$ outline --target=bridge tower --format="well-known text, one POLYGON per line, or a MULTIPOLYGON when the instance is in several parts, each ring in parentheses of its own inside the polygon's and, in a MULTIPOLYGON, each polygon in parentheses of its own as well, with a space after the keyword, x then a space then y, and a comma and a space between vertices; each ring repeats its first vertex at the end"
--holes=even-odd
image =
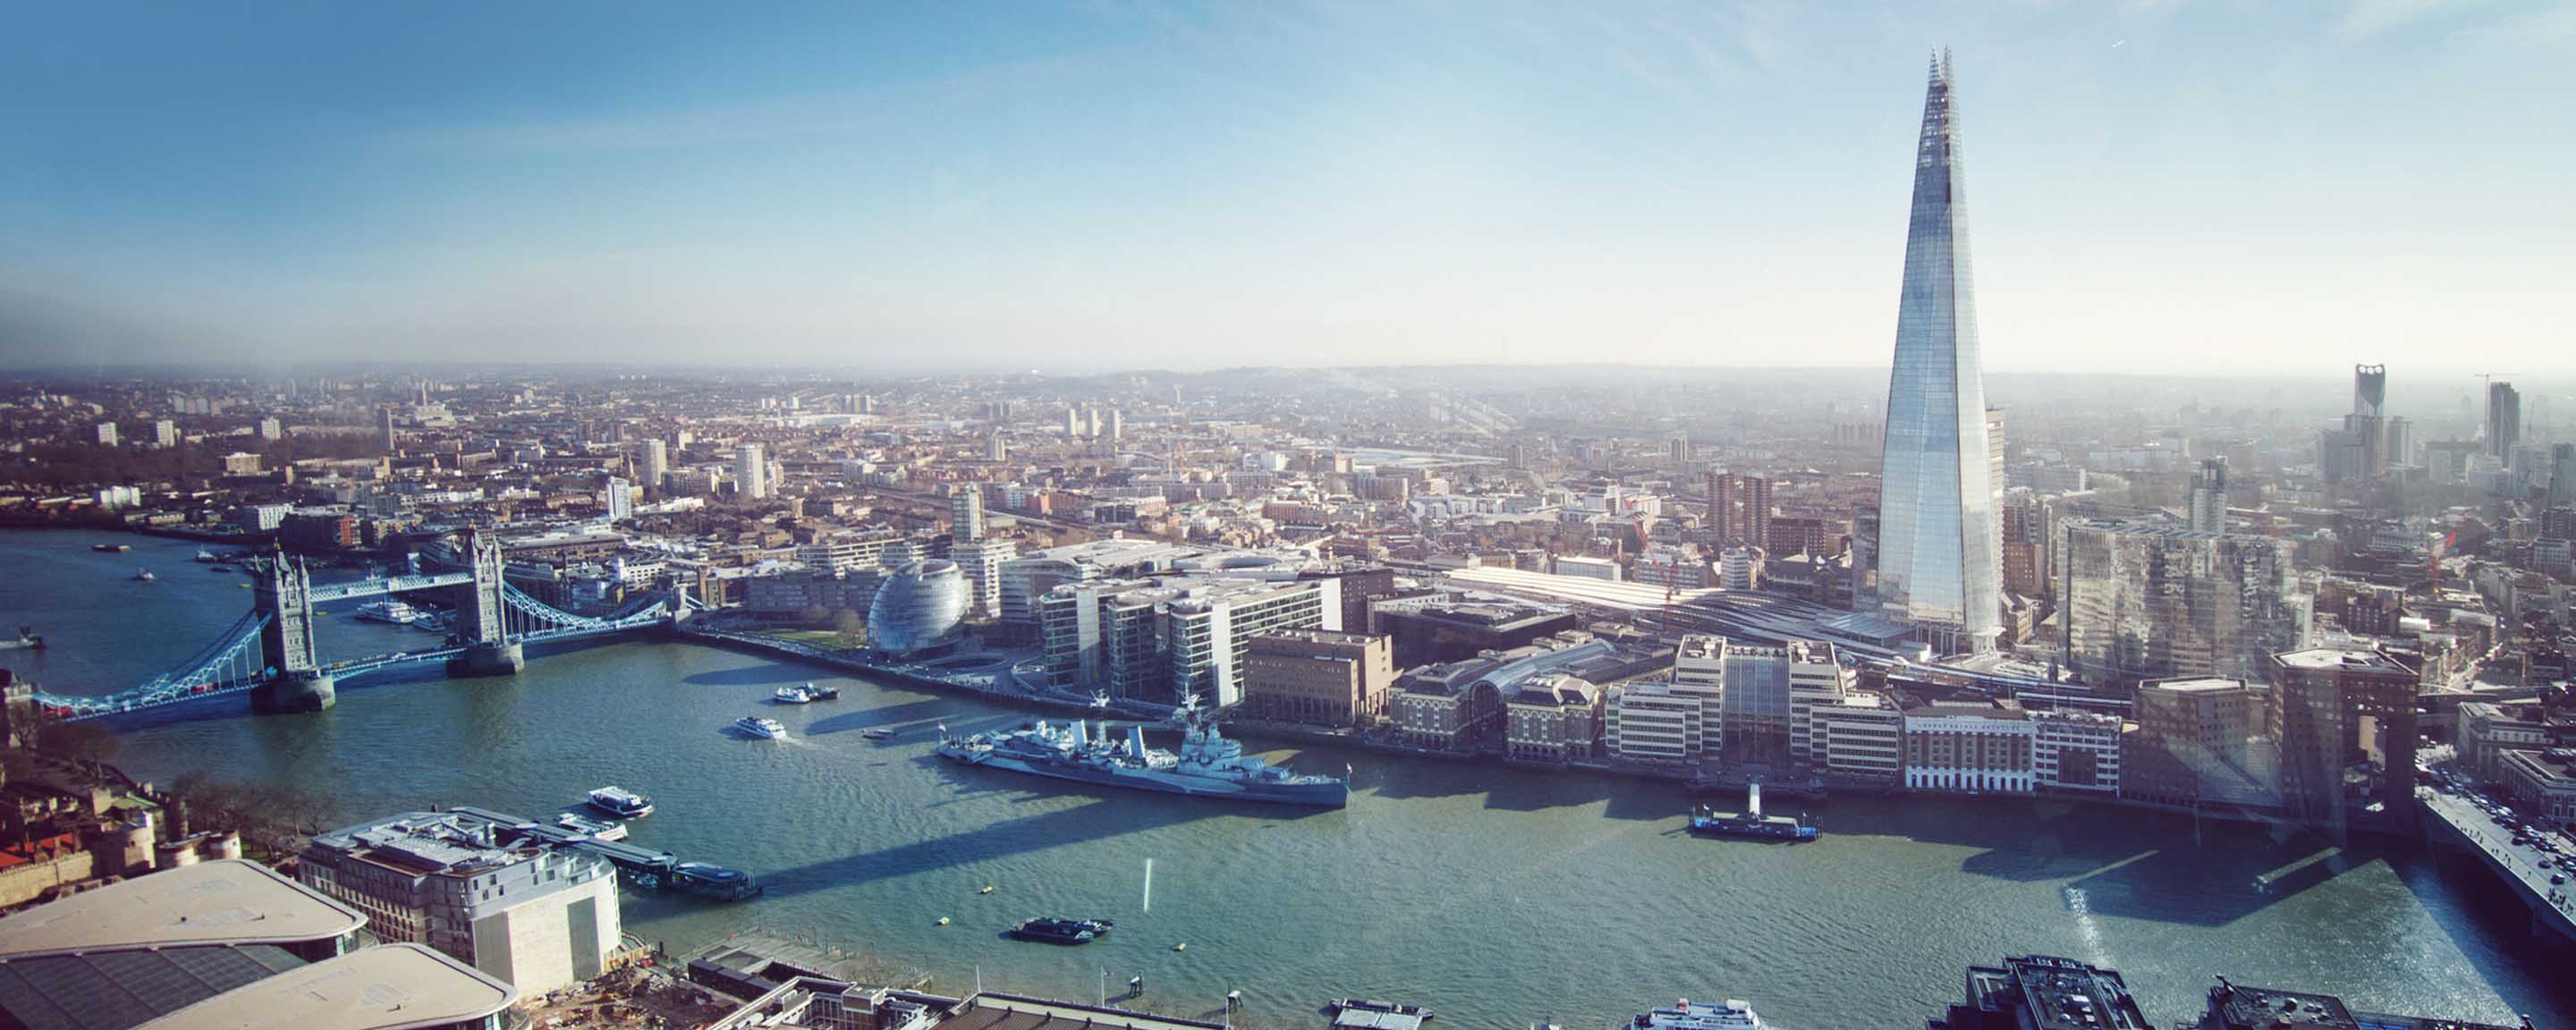
POLYGON ((319 711, 331 707, 337 699, 334 680, 322 672, 315 645, 310 577, 303 560, 276 553, 267 574, 254 583, 254 608, 265 616, 261 644, 270 664, 269 678, 253 692, 254 707, 268 712, 319 711))
POLYGON ((465 652, 448 662, 449 674, 468 676, 514 675, 525 667, 523 644, 509 640, 502 551, 497 539, 479 531, 469 531, 466 543, 471 556, 473 580, 466 588, 465 602, 460 606, 459 623, 465 633, 465 652))

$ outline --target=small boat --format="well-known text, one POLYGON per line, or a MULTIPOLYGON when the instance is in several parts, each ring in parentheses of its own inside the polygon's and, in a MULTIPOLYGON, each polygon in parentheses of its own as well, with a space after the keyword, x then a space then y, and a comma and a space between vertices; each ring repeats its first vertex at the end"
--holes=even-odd
POLYGON ((746 716, 730 725, 734 730, 759 739, 782 740, 787 738, 788 732, 785 726, 776 719, 758 716, 746 716))
POLYGON ((46 646, 43 636, 34 633, 31 627, 21 626, 15 639, 0 640, 0 650, 42 650, 46 646))
POLYGON ((1010 931, 1010 935, 1019 939, 1056 944, 1086 944, 1110 932, 1115 923, 1108 920, 1077 920, 1054 917, 1041 917, 1023 921, 1010 931))
POLYGON ((136 581, 141 582, 153 582, 158 579, 149 569, 138 569, 136 573, 131 578, 136 581))
POLYGON ((90 549, 95 552, 108 553, 123 553, 131 550, 130 545, 118 544, 93 544, 90 549))
POLYGON ((223 564, 218 564, 210 567, 210 571, 218 573, 230 573, 236 570, 231 566, 223 564))
POLYGON ((810 703, 814 698, 805 688, 794 686, 782 686, 773 693, 773 700, 779 703, 800 705, 810 703))
POLYGON ((201 549, 194 554, 193 560, 200 563, 213 563, 219 560, 215 554, 207 550, 201 549))
POLYGON ((942 916, 937 919, 936 925, 941 926, 947 926, 951 924, 951 917, 942 916))
POLYGON ((568 812, 559 815, 557 822, 563 828, 603 841, 615 841, 627 839, 629 831, 623 823, 610 821, 593 820, 568 812))
POLYGON ((890 740, 896 735, 896 731, 885 727, 869 727, 861 731, 862 738, 870 740, 890 740))
POLYGON ((1329 1003, 1324 1007, 1327 1015, 1337 1015, 1343 1011, 1365 1012, 1417 1017, 1426 1022, 1434 1018, 1434 1013, 1430 1010, 1417 1005, 1353 998, 1342 998, 1329 1003))
POLYGON ((819 685, 809 683, 803 688, 810 699, 819 701, 838 700, 841 696, 841 689, 834 685, 819 685))
POLYGON ((653 814, 654 806, 648 797, 612 785, 591 791, 587 799, 589 804, 600 811, 622 819, 642 818, 653 814))
POLYGON ((709 863, 682 862, 673 869, 671 880, 672 886, 686 893, 728 901, 741 900, 761 893, 761 888, 754 878, 745 873, 709 863))
POLYGON ((980 889, 979 893, 981 894, 988 895, 994 892, 995 888, 989 884, 980 889))

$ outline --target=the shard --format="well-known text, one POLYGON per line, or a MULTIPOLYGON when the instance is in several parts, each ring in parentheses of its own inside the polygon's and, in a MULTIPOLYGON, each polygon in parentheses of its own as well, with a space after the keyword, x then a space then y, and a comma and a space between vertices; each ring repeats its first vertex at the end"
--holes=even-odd
POLYGON ((2000 630, 2001 573, 1997 491, 1993 476, 1973 298, 1966 202, 1951 65, 1945 53, 1933 60, 1919 143, 1884 439, 1874 593, 1888 615, 1921 628, 1928 641, 1945 650, 1991 649, 2000 630))

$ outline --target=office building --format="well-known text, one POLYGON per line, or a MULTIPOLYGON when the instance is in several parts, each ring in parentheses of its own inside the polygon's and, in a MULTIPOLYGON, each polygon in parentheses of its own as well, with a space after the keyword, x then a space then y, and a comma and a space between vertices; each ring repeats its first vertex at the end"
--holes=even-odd
POLYGON ((2137 725, 2122 749, 2119 794, 2128 800, 2186 808, 2215 805, 2268 810, 2278 806, 2278 735, 2273 688, 2264 681, 2227 678, 2180 678, 2140 683, 2133 697, 2132 712, 2137 725))
POLYGON ((771 496, 766 454, 764 446, 754 443, 746 443, 737 446, 733 472, 737 493, 742 500, 762 500, 771 496))
POLYGON ((2032 728, 2032 768, 2035 785, 2039 790, 2116 797, 2122 776, 2123 720, 2117 715, 2075 709, 2029 711, 2027 716, 2032 728))
POLYGON ((2547 749, 2553 740, 2552 732, 2536 704, 2517 704, 2510 707, 2486 701, 2464 701, 2459 704, 2455 716, 2455 739, 2458 766, 2483 782, 2497 778, 2499 756, 2503 751, 2513 749, 2547 749))
POLYGON ((1772 505, 1769 479, 1761 476, 1711 472, 1708 477, 1711 512, 1710 528, 1715 530, 1720 546, 1743 546, 1767 550, 1771 548, 1772 505))
MULTIPOLYGON (((1804 717, 1819 700, 1839 699, 1843 692, 1842 674, 1829 644, 1800 640, 1784 646, 1753 646, 1720 639, 1719 729, 1722 740, 1720 755, 1729 768, 1784 771, 1805 761, 1810 747, 1810 733, 1804 717)), ((1692 637, 1681 644, 1686 653, 1691 647, 1692 637)), ((1683 679, 1677 662, 1676 681, 1683 679)))
POLYGON ((1882 695, 1868 693, 1848 693, 1829 704, 1813 706, 1808 715, 1809 765, 1813 771, 1832 777, 1876 783, 1893 783, 1902 775, 1904 758, 1904 713, 1882 695))
POLYGON ((1575 676, 1596 684, 1612 682, 1635 674, 1637 663, 1607 642, 1580 632, 1542 638, 1527 646, 1460 661, 1429 665, 1405 672, 1396 682, 1393 703, 1395 729, 1405 745, 1446 752, 1471 752, 1488 745, 1507 747, 1507 702, 1526 683, 1560 674, 1575 676))
POLYGON ((982 489, 978 484, 960 484, 950 498, 951 538, 955 542, 968 543, 982 540, 985 532, 982 489))
POLYGON ((1763 553, 1749 546, 1734 546, 1724 549, 1716 565, 1716 586, 1729 591, 1750 591, 1760 586, 1763 566, 1763 553))
POLYGON ((1619 564, 1614 559, 1571 555, 1558 555, 1553 558, 1551 571, 1556 575, 1582 577, 1618 583, 1623 577, 1619 564))
POLYGON ((2483 441, 2485 454, 2500 461, 2509 461, 2515 446, 2521 441, 2522 419, 2519 393, 2509 382, 2495 381, 2488 385, 2483 441))
POLYGON ((2496 760, 2496 780, 2505 796, 2521 811, 2530 816, 2564 823, 2576 821, 2576 748, 2524 749, 2502 749, 2496 760))
POLYGON ((838 573, 873 570, 882 567, 887 550, 902 539, 899 533, 885 529, 842 531, 800 546, 796 550, 796 558, 808 567, 838 573))
POLYGON ((1205 553, 1197 548, 1148 540, 1108 539, 1033 551, 1005 562, 1001 571, 1001 613, 997 629, 1004 638, 1034 643, 1039 637, 1036 601, 1061 584, 1147 576, 1172 570, 1182 561, 1205 553))
POLYGON ((1650 544, 1635 560, 1630 569, 1629 580, 1636 583, 1678 591, 1704 589, 1711 585, 1710 564, 1703 558, 1695 544, 1650 544))
POLYGON ((2548 504, 2553 507, 2565 507, 2576 506, 2576 443, 2558 443, 2552 445, 2548 485, 2548 504))
POLYGON ((2339 835, 2367 807, 2377 807, 2381 817, 2404 823, 2411 821, 2418 722, 2417 707, 2420 673, 2382 652, 2337 648, 2311 648, 2273 656, 2270 679, 2275 691, 2281 745, 2280 786, 2286 816, 2339 835), (2375 800, 2347 791, 2346 783, 2375 778, 2379 787, 2375 800))
POLYGON ((1694 766, 1703 760, 1706 721, 1715 717, 1715 709, 1703 696, 1677 692, 1670 681, 1648 680, 1612 685, 1606 689, 1604 707, 1604 740, 1607 757, 1620 761, 1694 766))
POLYGON ((1505 698, 1505 754, 1509 759, 1527 762, 1559 762, 1591 759, 1598 753, 1602 730, 1604 693, 1601 687, 1577 675, 1553 673, 1524 679, 1505 698))
POLYGON ((1941 651, 1989 651, 2001 632, 1999 532, 1975 313, 1952 68, 1945 54, 1932 64, 1918 151, 1882 456, 1874 558, 1873 596, 1890 616, 1917 627, 1941 651))
POLYGON ((603 504, 607 521, 612 524, 628 521, 633 517, 634 485, 622 477, 611 476, 603 487, 603 504))
POLYGON ((1997 704, 1937 702, 1904 709, 1905 786, 1917 791, 1983 794, 2030 794, 2036 787, 2033 753, 2036 734, 2027 712, 1997 704))
POLYGON ((2226 457, 2220 456, 2206 459, 2201 462, 2195 475, 2189 497, 2188 529, 2202 533, 2223 533, 2227 531, 2227 514, 2229 503, 2228 470, 2226 457))
POLYGON ((989 620, 999 615, 1001 567, 1016 556, 1016 544, 1009 539, 986 538, 975 541, 951 544, 948 558, 962 570, 967 583, 968 617, 978 621, 989 620))
POLYGON ((424 944, 532 995, 599 977, 620 947, 622 926, 616 869, 600 855, 516 834, 494 822, 460 812, 412 812, 380 819, 314 837, 302 853, 299 874, 304 884, 365 913, 369 930, 384 941, 424 944))
POLYGON ((2319 455, 2321 475, 2329 482, 2375 478, 2385 473, 2388 462, 2386 450, 2387 432, 2384 409, 2386 374, 2384 365, 2356 365, 2352 408, 2337 429, 2328 430, 2321 438, 2319 455))
POLYGON ((2313 602, 2295 578, 2291 541, 2278 538, 2193 531, 2159 523, 2069 519, 2061 525, 2059 643, 2065 661, 2091 685, 2123 688, 2145 679, 2204 677, 2263 678, 2272 654, 2304 646, 2310 634, 2313 602))
POLYGON ((1240 703, 1250 644, 1257 637, 1288 629, 1317 628, 1339 630, 1340 603, 1336 579, 1277 582, 1254 580, 1215 580, 1188 586, 1180 596, 1164 603, 1164 637, 1170 658, 1170 684, 1174 700, 1196 694, 1203 702, 1221 710, 1240 703))
POLYGON ((1256 718, 1337 727, 1367 727, 1385 718, 1395 674, 1389 637, 1318 629, 1288 629, 1254 637, 1248 642, 1244 670, 1244 713, 1256 718))
POLYGON ((1999 966, 1968 966, 1963 1002, 1949 1006, 1944 1017, 1926 1021, 1926 1030, 2154 1030, 2118 972, 2067 958, 2027 954, 2008 958, 1999 966))

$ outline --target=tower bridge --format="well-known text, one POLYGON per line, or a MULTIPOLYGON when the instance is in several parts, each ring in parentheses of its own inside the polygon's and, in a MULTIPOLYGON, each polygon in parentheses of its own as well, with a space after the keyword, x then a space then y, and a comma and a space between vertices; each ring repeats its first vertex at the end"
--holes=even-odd
POLYGON ((451 676, 513 675, 525 666, 525 646, 608 636, 669 626, 699 606, 679 591, 651 594, 606 615, 586 616, 557 609, 505 582, 499 541, 480 532, 469 534, 463 570, 314 584, 303 561, 279 554, 254 582, 252 609, 175 668, 137 686, 94 697, 37 692, 33 699, 46 718, 67 721, 86 720, 247 693, 258 711, 317 711, 335 704, 337 683, 395 668, 442 661, 451 676), (454 630, 440 647, 324 663, 317 652, 315 616, 326 603, 429 590, 451 590, 457 598, 454 630))

